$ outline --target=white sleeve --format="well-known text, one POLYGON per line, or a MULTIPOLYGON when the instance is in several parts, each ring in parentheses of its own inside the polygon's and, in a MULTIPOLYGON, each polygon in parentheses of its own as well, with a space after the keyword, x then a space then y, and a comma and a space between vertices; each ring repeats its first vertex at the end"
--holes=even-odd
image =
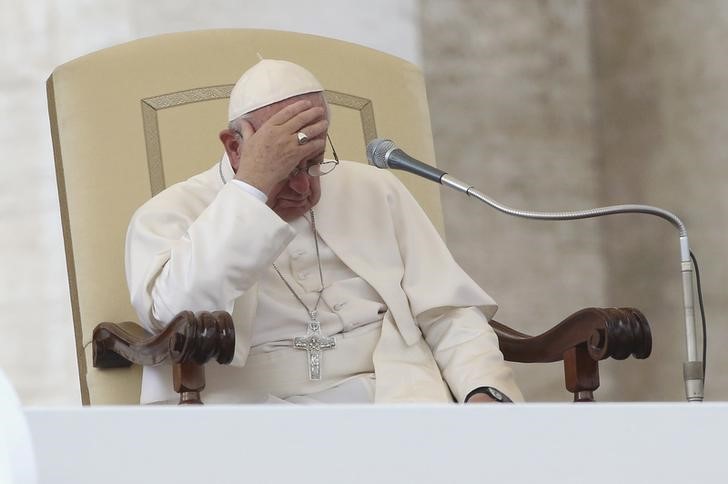
POLYGON ((408 297, 412 312, 436 360, 444 378, 457 400, 462 402, 470 391, 482 386, 495 387, 516 402, 522 400, 522 395, 513 378, 512 371, 505 361, 499 348, 496 334, 488 323, 488 318, 493 316, 497 308, 496 304, 459 266, 421 208, 404 186, 397 182, 398 198, 398 207, 393 213, 401 255, 405 267, 402 286, 408 297))
POLYGON ((474 307, 435 310, 421 315, 417 319, 445 380, 458 401, 462 403, 472 390, 484 386, 496 388, 515 402, 524 400, 514 380, 511 369, 505 362, 498 345, 497 337, 482 313, 474 307))
POLYGON ((267 195, 257 188, 241 180, 236 179, 232 179, 229 183, 231 183, 259 200, 264 203, 266 203, 268 198, 267 195))
POLYGON ((205 205, 188 193, 174 193, 160 200, 153 200, 137 211, 130 224, 126 244, 126 261, 127 279, 133 304, 144 325, 151 331, 158 332, 180 311, 189 310, 194 312, 221 310, 232 312, 235 300, 253 287, 264 270, 274 261, 295 235, 293 229, 260 200, 235 185, 226 184, 209 204, 205 205))

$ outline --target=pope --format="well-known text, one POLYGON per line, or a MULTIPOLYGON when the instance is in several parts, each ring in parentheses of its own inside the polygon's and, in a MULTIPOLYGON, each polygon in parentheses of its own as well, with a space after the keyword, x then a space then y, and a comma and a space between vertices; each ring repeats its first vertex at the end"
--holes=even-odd
MULTIPOLYGON (((310 71, 288 61, 265 59, 244 73, 231 92, 227 127, 218 135, 225 150, 220 160, 204 172, 164 190, 136 211, 129 225, 126 243, 126 274, 133 305, 146 328, 157 333, 181 311, 230 311, 237 331, 235 357, 231 366, 207 365, 205 399, 206 403, 364 403, 520 401, 522 396, 498 348, 497 338, 488 324, 497 307, 494 301, 460 268, 418 204, 393 174, 359 163, 339 160, 327 129, 331 120, 321 84, 310 71), (323 156, 328 141, 335 159, 323 156)), ((177 402, 167 367, 144 367, 141 403, 177 402)))

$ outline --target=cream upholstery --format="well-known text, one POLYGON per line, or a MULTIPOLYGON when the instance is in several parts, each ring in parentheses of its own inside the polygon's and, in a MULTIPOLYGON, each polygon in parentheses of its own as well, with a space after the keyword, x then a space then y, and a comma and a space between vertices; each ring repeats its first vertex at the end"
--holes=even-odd
MULTIPOLYGON (((308 35, 276 31, 240 30, 201 31, 160 36, 139 40, 93 53, 58 67, 49 78, 47 86, 78 357, 83 404, 125 404, 139 402, 141 368, 99 371, 92 368, 89 342, 94 326, 103 321, 117 322, 137 319, 129 300, 124 274, 124 241, 127 224, 134 210, 163 188, 206 169, 219 159, 222 149, 216 134, 226 126, 226 103, 231 87, 243 71, 258 60, 256 52, 264 57, 292 60, 310 69, 325 86, 332 109, 331 135, 340 158, 365 161, 365 143, 376 136, 390 137, 414 156, 430 163, 435 161, 423 75, 418 67, 395 57, 345 42, 308 35)), ((442 221, 437 186, 404 173, 402 178, 442 232, 442 221)))

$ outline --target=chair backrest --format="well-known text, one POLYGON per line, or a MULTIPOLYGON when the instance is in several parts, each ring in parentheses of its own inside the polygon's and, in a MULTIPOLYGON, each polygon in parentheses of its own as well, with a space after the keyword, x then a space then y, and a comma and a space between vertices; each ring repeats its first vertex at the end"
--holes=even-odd
MULTIPOLYGON (((226 125, 227 96, 238 77, 261 57, 291 60, 311 70, 325 87, 332 114, 331 134, 341 158, 366 162, 365 143, 378 136, 390 137, 415 157, 431 163, 435 162, 430 122, 422 70, 402 59, 351 43, 304 34, 265 30, 225 29, 164 35, 134 41, 85 56, 57 67, 46 82, 69 280, 83 404, 137 403, 140 395, 141 368, 108 371, 92 369, 90 340, 94 326, 103 321, 137 320, 129 299, 124 273, 124 242, 127 225, 134 210, 159 191, 210 167, 223 153, 217 135, 226 125)), ((438 186, 404 173, 402 179, 443 234, 438 186)))

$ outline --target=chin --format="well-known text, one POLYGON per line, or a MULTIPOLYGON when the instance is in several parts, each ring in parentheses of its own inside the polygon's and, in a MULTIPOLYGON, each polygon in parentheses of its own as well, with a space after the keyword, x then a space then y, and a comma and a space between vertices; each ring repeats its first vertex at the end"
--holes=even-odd
POLYGON ((281 198, 276 199, 275 203, 271 208, 277 215, 287 222, 292 221, 306 214, 318 203, 320 196, 316 194, 312 194, 314 195, 299 201, 294 201, 281 198))
POLYGON ((308 203, 302 206, 290 207, 276 207, 273 209, 275 213, 281 217, 284 221, 289 222, 298 218, 302 216, 308 212, 311 208, 308 203))

